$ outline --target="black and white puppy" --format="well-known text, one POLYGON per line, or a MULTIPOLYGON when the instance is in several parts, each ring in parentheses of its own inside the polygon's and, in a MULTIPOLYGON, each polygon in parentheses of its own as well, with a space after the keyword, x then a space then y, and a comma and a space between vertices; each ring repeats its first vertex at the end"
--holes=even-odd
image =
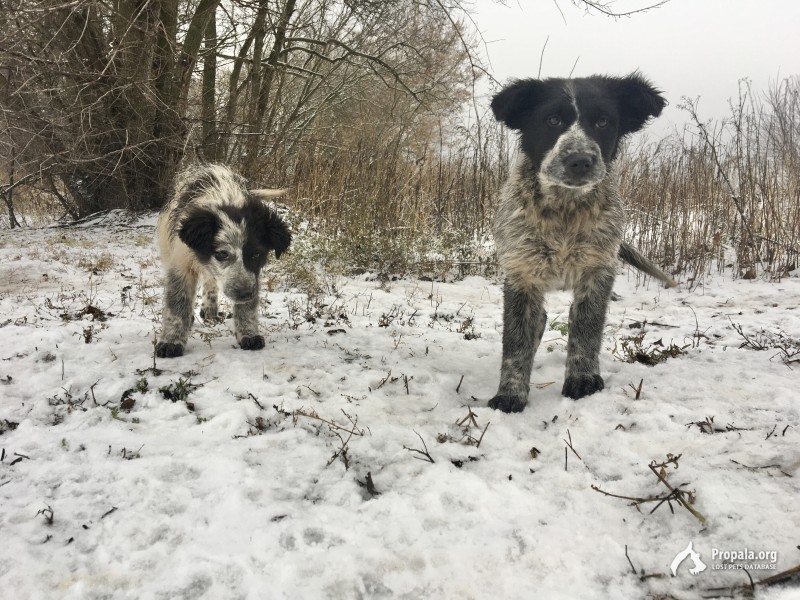
POLYGON ((597 76, 573 79, 515 80, 494 96, 491 106, 496 118, 520 134, 520 155, 502 189, 495 225, 496 253, 505 274, 504 297, 503 354, 499 390, 488 406, 507 412, 519 412, 527 405, 532 362, 546 326, 544 294, 552 289, 573 289, 575 298, 570 309, 566 372, 562 395, 577 399, 605 388, 599 372, 599 354, 607 307, 618 265, 618 257, 671 286, 675 282, 623 240, 623 204, 612 168, 622 137, 641 129, 650 118, 658 116, 666 103, 660 92, 638 73, 625 77, 597 76))
POLYGON ((286 190, 250 190, 244 179, 225 165, 207 164, 189 167, 177 176, 173 195, 160 214, 156 232, 166 276, 161 337, 156 346, 156 356, 161 357, 177 357, 183 354, 193 320, 193 313, 198 280, 202 282, 203 294, 200 315, 206 321, 218 320, 218 287, 221 282, 223 292, 233 303, 233 315, 236 338, 241 348, 251 350, 263 349, 265 341, 258 329, 259 275, 271 250, 278 257, 289 248, 291 237, 288 227, 265 202, 269 198, 281 195, 286 190))

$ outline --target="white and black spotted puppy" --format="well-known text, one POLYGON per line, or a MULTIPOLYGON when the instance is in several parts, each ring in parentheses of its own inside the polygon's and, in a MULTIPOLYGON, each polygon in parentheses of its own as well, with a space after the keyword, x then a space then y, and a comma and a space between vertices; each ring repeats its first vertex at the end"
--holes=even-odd
POLYGON ((661 93, 637 73, 626 77, 597 76, 572 79, 525 79, 512 82, 494 97, 491 106, 496 118, 519 133, 521 154, 501 192, 495 226, 496 249, 499 263, 505 272, 504 299, 503 355, 498 393, 489 402, 490 407, 507 412, 519 412, 527 405, 532 362, 545 328, 544 294, 553 289, 573 289, 575 298, 570 309, 566 372, 561 394, 576 399, 604 389, 604 382, 599 373, 599 354, 607 307, 620 258, 671 286, 676 283, 622 239, 624 213, 613 166, 622 137, 641 129, 650 118, 658 116, 666 103, 661 93))
POLYGON ((259 274, 272 250, 278 258, 288 249, 292 238, 288 227, 264 201, 283 194, 285 190, 265 190, 249 189, 245 180, 225 165, 206 164, 189 167, 177 176, 173 195, 160 214, 156 232, 166 276, 161 337, 156 346, 156 356, 161 357, 177 357, 183 354, 193 320, 193 312, 198 282, 202 283, 203 293, 200 315, 206 321, 218 320, 218 289, 221 283, 223 293, 233 302, 233 315, 236 338, 241 348, 251 350, 263 349, 265 342, 258 329, 259 274))

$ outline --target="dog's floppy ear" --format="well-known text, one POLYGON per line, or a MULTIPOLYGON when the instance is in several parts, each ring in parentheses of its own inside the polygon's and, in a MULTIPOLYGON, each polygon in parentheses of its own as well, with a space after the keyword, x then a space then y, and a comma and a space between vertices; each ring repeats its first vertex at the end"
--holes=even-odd
POLYGON ((531 111, 540 100, 544 85, 542 81, 534 79, 513 80, 492 98, 491 107, 496 120, 505 123, 510 129, 521 129, 524 125, 526 112, 531 111))
POLYGON ((635 72, 625 78, 615 78, 611 80, 620 107, 620 134, 623 135, 640 130, 650 118, 659 116, 667 103, 661 92, 639 73, 635 72))
POLYGON ((292 237, 289 229, 285 222, 271 209, 267 209, 264 215, 260 220, 258 226, 258 234, 265 246, 274 250, 277 259, 288 249, 291 242, 292 237))
POLYGON ((217 232, 219 225, 219 221, 217 215, 207 209, 199 208, 195 208, 190 211, 188 215, 183 221, 178 234, 180 239, 200 256, 210 256, 213 250, 214 238, 217 232))

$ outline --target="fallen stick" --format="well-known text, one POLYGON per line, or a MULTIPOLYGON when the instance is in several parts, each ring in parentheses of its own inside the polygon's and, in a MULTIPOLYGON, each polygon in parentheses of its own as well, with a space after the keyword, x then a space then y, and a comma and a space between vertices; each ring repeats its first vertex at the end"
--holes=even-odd
POLYGON ((320 417, 317 413, 312 410, 311 412, 307 412, 303 409, 297 409, 292 414, 295 418, 301 416, 320 421, 335 429, 359 436, 364 436, 364 431, 358 429, 354 422, 352 430, 348 428, 339 424, 332 420, 330 420, 320 417))
POLYGON ((693 508, 683 499, 681 494, 667 482, 665 478, 657 470, 654 464, 650 464, 649 467, 651 470, 658 478, 675 496, 676 501, 680 503, 685 508, 703 524, 705 524, 706 518, 700 513, 693 508))

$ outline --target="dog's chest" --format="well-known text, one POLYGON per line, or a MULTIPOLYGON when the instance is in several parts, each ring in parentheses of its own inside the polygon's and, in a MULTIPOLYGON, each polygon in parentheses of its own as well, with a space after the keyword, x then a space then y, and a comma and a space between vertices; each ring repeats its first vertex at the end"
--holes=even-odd
POLYGON ((518 207, 503 226, 503 232, 498 231, 498 254, 500 262, 510 280, 527 287, 537 287, 543 290, 573 287, 591 273, 615 264, 620 237, 620 227, 617 211, 597 206, 591 206, 565 213, 558 213, 539 210, 535 207, 518 207))

